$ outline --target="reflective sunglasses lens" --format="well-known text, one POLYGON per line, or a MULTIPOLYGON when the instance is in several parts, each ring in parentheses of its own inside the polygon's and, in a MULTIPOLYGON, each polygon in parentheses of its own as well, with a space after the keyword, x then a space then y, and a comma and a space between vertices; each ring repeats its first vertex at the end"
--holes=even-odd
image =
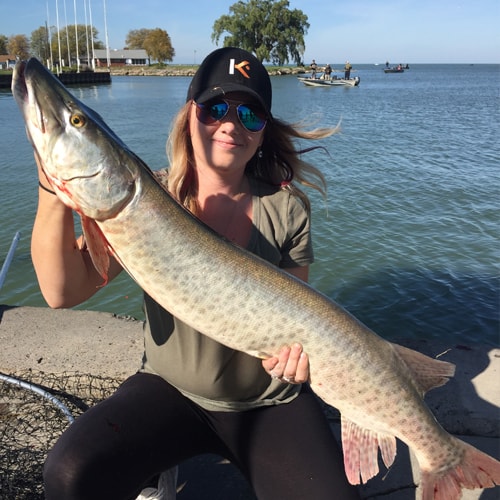
POLYGON ((239 120, 246 129, 251 132, 257 132, 263 129, 266 124, 267 120, 264 113, 257 111, 251 107, 244 104, 240 104, 237 108, 238 116, 239 120))
POLYGON ((207 124, 211 124, 215 123, 220 120, 227 114, 229 107, 227 103, 223 102, 215 102, 217 103, 196 104, 197 117, 202 123, 207 124))
MULTIPOLYGON (((199 121, 206 125, 210 125, 222 120, 228 113, 230 105, 227 101, 212 101, 211 102, 200 104, 196 102, 196 113, 199 121)), ((262 130, 265 126, 267 122, 267 118, 264 112, 250 105, 240 104, 236 106, 239 121, 249 132, 257 132, 262 130)))
POLYGON ((218 121, 222 120, 227 113, 229 109, 229 105, 225 102, 217 102, 219 103, 214 103, 209 106, 209 112, 211 117, 214 121, 218 121))

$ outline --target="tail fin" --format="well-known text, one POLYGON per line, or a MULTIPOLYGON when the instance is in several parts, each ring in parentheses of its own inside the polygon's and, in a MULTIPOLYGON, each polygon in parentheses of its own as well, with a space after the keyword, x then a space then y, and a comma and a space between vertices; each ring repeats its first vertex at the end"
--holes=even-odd
POLYGON ((460 463, 453 468, 439 473, 434 473, 431 471, 422 471, 420 488, 422 492, 422 500, 457 500, 461 498, 461 492, 462 488, 470 489, 483 488, 491 488, 500 485, 500 462, 494 458, 480 451, 468 444, 460 441, 461 446, 464 450, 464 454, 460 463))

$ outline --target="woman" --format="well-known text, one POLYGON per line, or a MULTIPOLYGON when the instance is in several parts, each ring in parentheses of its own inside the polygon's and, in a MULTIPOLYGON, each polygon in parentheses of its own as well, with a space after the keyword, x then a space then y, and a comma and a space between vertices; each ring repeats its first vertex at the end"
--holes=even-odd
MULTIPOLYGON (((84 413, 63 434, 49 454, 44 471, 46 499, 134 499, 148 479, 197 454, 209 452, 222 455, 239 467, 260 499, 359 498, 344 476, 341 454, 314 394, 308 386, 309 361, 300 344, 284 347, 275 357, 262 361, 226 347, 193 330, 145 295, 145 352, 141 371, 124 382, 114 395, 84 413)), ((301 160, 292 143, 293 138, 314 139, 332 134, 333 129, 303 133, 271 116, 271 84, 267 71, 251 53, 235 48, 223 48, 211 53, 201 64, 189 87, 186 103, 174 122, 168 145, 170 164, 167 187, 174 197, 218 233, 303 280, 308 280, 308 266, 312 261, 308 198, 291 183, 292 179, 322 190, 324 183, 320 172, 301 160)), ((41 170, 39 204, 33 231, 32 256, 40 287, 50 307, 73 307, 94 294, 102 280, 92 264, 82 238, 76 238, 71 211, 54 196, 41 170)), ((110 279, 122 271, 117 261, 111 262, 110 279)))

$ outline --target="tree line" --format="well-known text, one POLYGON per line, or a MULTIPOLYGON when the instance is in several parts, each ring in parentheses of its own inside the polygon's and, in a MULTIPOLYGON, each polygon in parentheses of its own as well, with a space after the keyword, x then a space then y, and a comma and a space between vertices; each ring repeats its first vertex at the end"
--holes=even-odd
MULTIPOLYGON (((229 7, 229 14, 222 15, 213 24, 211 39, 217 46, 222 39, 222 46, 236 46, 251 52, 261 61, 268 61, 281 66, 291 61, 301 66, 305 47, 305 36, 310 26, 306 15, 300 9, 290 9, 288 0, 240 0, 229 7)), ((41 26, 32 32, 30 38, 20 34, 8 37, 0 33, 0 54, 8 54, 20 59, 27 59, 33 55, 42 61, 51 60, 70 65, 78 53, 80 59, 89 59, 93 49, 103 49, 104 45, 98 38, 98 32, 95 27, 87 25, 65 26, 58 31, 53 27, 41 26)), ((175 53, 169 33, 161 28, 149 29, 143 28, 129 31, 125 41, 127 49, 144 49, 150 59, 162 63, 173 60, 175 53)))
POLYGON ((104 44, 97 39, 98 32, 97 29, 89 25, 69 25, 57 31, 54 27, 48 29, 46 26, 41 26, 32 32, 30 38, 23 34, 13 35, 7 38, 5 35, 0 35, 0 53, 14 56, 19 59, 24 60, 30 57, 35 57, 44 62, 50 60, 63 65, 71 65, 71 60, 76 60, 77 54, 79 58, 87 59, 92 52, 92 49, 100 49, 104 48, 104 44))

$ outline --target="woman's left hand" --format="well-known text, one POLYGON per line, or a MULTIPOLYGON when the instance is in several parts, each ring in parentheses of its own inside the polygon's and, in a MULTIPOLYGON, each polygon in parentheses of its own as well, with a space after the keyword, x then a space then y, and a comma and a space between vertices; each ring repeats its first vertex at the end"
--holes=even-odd
POLYGON ((283 382, 293 384, 299 384, 308 382, 310 377, 309 368, 309 360, 308 356, 303 350, 302 344, 295 343, 290 346, 286 346, 282 347, 278 355, 264 360, 262 362, 263 367, 273 379, 277 379, 283 382))

